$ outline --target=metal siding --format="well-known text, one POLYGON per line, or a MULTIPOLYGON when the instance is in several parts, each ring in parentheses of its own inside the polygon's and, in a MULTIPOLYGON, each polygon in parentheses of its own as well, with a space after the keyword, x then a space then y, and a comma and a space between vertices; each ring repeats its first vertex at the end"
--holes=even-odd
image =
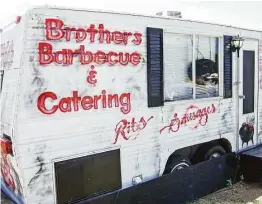
POLYGON ((258 74, 259 78, 258 99, 258 141, 262 143, 262 35, 261 33, 259 44, 259 55, 258 74))
MULTIPOLYGON (((12 23, 8 26, 4 28, 1 34, 1 70, 4 70, 4 74, 3 83, 2 89, 0 97, 1 105, 1 137, 5 134, 11 138, 14 156, 7 155, 7 163, 1 159, 2 165, 10 169, 8 176, 11 182, 13 179, 15 188, 13 192, 17 199, 21 202, 25 199, 24 195, 25 191, 23 183, 23 176, 22 169, 17 152, 19 151, 19 147, 16 142, 17 137, 16 126, 16 119, 18 103, 19 88, 19 84, 21 73, 21 60, 23 51, 22 47, 24 34, 25 19, 21 19, 21 20, 18 24, 12 23)), ((2 154, 2 159, 4 156, 2 154)))

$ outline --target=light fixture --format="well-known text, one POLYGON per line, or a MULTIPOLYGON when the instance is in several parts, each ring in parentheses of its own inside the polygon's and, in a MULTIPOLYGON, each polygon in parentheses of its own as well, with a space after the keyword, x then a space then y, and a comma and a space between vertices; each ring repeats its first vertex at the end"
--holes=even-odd
POLYGON ((233 37, 231 42, 232 52, 233 52, 237 51, 237 55, 239 59, 239 51, 243 45, 244 39, 240 37, 238 36, 240 35, 233 37))

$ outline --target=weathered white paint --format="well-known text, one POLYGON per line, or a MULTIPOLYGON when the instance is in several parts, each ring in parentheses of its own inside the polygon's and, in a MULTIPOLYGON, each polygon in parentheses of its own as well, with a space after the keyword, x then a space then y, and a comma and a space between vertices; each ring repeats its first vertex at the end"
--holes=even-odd
POLYGON ((259 48, 259 63, 258 68, 259 66, 258 73, 259 79, 258 96, 258 127, 258 141, 261 142, 262 142, 262 101, 261 103, 262 99, 262 34, 260 35, 259 48))
MULTIPOLYGON (((167 159, 175 150, 188 146, 225 137, 231 142, 234 152, 236 145, 236 108, 234 100, 236 93, 232 99, 222 99, 223 91, 218 98, 215 98, 170 102, 159 108, 147 108, 147 75, 146 63, 142 63, 137 67, 128 66, 124 67, 117 66, 111 67, 105 65, 96 66, 98 83, 96 87, 92 87, 85 82, 86 73, 90 66, 85 66, 76 61, 70 66, 62 66, 50 65, 45 67, 39 66, 37 50, 38 42, 45 41, 44 18, 59 18, 65 22, 66 26, 85 27, 92 23, 96 25, 103 23, 108 30, 127 30, 133 32, 137 31, 143 34, 143 43, 137 47, 132 45, 120 46, 94 43, 90 44, 86 41, 79 43, 86 46, 88 50, 95 51, 99 49, 106 51, 112 50, 129 52, 137 50, 146 60, 146 26, 164 28, 165 36, 171 33, 202 34, 220 37, 224 35, 235 35, 239 34, 244 37, 259 39, 260 33, 255 31, 245 30, 224 26, 164 18, 104 12, 96 12, 65 9, 57 9, 37 8, 29 11, 22 17, 23 21, 17 26, 23 37, 24 49, 19 48, 22 64, 16 67, 21 72, 9 75, 13 82, 8 82, 8 74, 4 86, 8 87, 13 86, 19 91, 14 91, 12 95, 5 96, 3 92, 0 96, 9 100, 8 105, 14 96, 20 99, 13 103, 17 110, 17 118, 15 108, 7 112, 13 119, 3 118, 4 131, 9 120, 13 125, 16 157, 21 171, 20 175, 26 203, 55 203, 55 191, 53 165, 54 161, 77 157, 92 154, 114 148, 121 148, 121 164, 122 182, 124 188, 131 186, 133 177, 142 175, 144 181, 160 176, 164 170, 167 159), (84 95, 100 94, 102 89, 115 93, 131 92, 132 109, 128 115, 123 115, 118 108, 91 110, 66 113, 57 112, 53 115, 44 115, 37 108, 37 97, 43 92, 48 90, 57 94, 59 98, 71 96, 73 90, 77 90, 84 95), (218 107, 216 113, 210 115, 207 124, 194 130, 190 129, 194 124, 190 123, 186 126, 181 126, 179 132, 168 134, 168 128, 160 134, 159 130, 168 125, 175 112, 182 118, 188 106, 193 105, 203 108, 212 104, 218 107), (120 134, 117 145, 113 144, 115 137, 115 128, 118 122, 123 119, 131 120, 134 116, 137 122, 142 116, 147 120, 151 115, 155 118, 148 123, 146 128, 139 133, 133 133, 128 141, 124 140, 120 134)), ((80 45, 73 41, 67 42, 63 41, 57 42, 50 42, 57 51, 66 48, 74 49, 80 45)), ((177 50, 170 49, 164 56, 165 67, 169 67, 167 62, 174 63, 172 59, 177 55, 177 50)), ((261 111, 262 92, 260 88, 260 98, 258 103, 261 111)), ((168 38, 164 38, 164 44, 168 45, 168 38)), ((221 81, 219 89, 224 87, 221 81)), ((220 58, 221 65, 224 60, 220 58)), ((220 75, 224 74, 221 69, 220 75)))
MULTIPOLYGON (((3 77, 2 88, 0 96, 1 106, 1 138, 5 134, 11 137, 14 149, 13 148, 14 157, 7 155, 10 169, 10 173, 12 176, 16 185, 16 188, 14 192, 17 196, 22 198, 24 190, 22 169, 19 162, 19 158, 17 152, 19 149, 15 139, 16 131, 16 120, 18 104, 19 89, 21 65, 22 58, 23 52, 23 47, 25 35, 24 36, 25 28, 25 19, 22 19, 19 24, 13 23, 7 26, 1 34, 1 66, 0 70, 4 73, 3 77)), ((1 157, 1 165, 4 165, 2 159, 2 154, 1 157)))

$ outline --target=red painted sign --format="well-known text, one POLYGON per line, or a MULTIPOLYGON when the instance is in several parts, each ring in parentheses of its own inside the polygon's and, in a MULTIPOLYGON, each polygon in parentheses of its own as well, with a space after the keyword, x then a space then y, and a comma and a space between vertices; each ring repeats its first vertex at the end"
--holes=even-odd
POLYGON ((135 66, 139 64, 141 61, 141 56, 139 53, 135 52, 129 53, 109 51, 110 52, 96 51, 97 52, 86 51, 84 45, 80 45, 80 48, 75 50, 69 49, 64 49, 57 51, 53 51, 53 47, 50 43, 38 43, 39 62, 41 65, 45 65, 50 64, 54 62, 58 64, 65 65, 72 65, 74 57, 79 57, 80 63, 83 65, 89 64, 93 62, 93 63, 100 64, 117 65, 126 66, 129 64, 131 64, 135 66))
POLYGON ((123 31, 125 32, 117 31, 110 31, 106 29, 105 29, 103 24, 99 24, 97 29, 94 24, 88 25, 90 26, 86 28, 80 27, 81 28, 69 27, 65 27, 63 21, 59 19, 46 19, 45 21, 46 39, 51 41, 52 40, 58 40, 65 39, 66 41, 70 41, 73 37, 77 42, 81 42, 85 40, 88 38, 91 43, 95 42, 95 38, 98 38, 99 43, 108 43, 108 44, 112 42, 116 44, 122 44, 126 45, 130 42, 136 45, 140 45, 142 41, 142 34, 138 32, 129 32, 123 31))
POLYGON ((180 129, 182 125, 186 125, 190 122, 194 122, 191 128, 192 129, 196 129, 200 126, 205 126, 208 121, 210 115, 216 112, 216 108, 214 104, 212 104, 211 107, 206 107, 201 109, 198 107, 194 105, 191 105, 187 108, 185 113, 182 118, 179 118, 177 113, 175 113, 173 118, 170 122, 170 124, 164 127, 160 130, 160 134, 166 129, 168 129, 168 132, 178 132, 180 129))
POLYGON ((79 107, 81 107, 83 111, 84 110, 98 109, 100 108, 105 109, 107 108, 118 107, 120 106, 120 111, 125 114, 128 114, 131 110, 130 93, 122 93, 121 95, 115 94, 108 94, 107 95, 106 90, 102 90, 102 91, 101 95, 87 96, 80 97, 78 94, 78 91, 73 91, 71 97, 65 97, 58 100, 58 96, 55 93, 51 92, 45 92, 41 94, 38 98, 37 105, 38 109, 44 114, 53 114, 59 111, 66 113, 74 111, 75 112, 79 111, 79 107), (49 107, 47 107, 46 102, 49 101, 56 104, 49 107))
MULTIPOLYGON (((91 64, 86 76, 84 80, 89 84, 95 87, 98 80, 96 79, 98 72, 95 65, 122 66, 128 66, 126 65, 136 66, 141 63, 142 59, 141 54, 135 51, 130 53, 128 52, 117 52, 113 50, 104 51, 100 50, 91 51, 83 45, 79 45, 79 47, 75 49, 70 49, 54 50, 53 45, 47 42, 39 42, 38 45, 39 65, 48 65, 54 63, 61 65, 72 65, 76 56, 82 65, 91 64)), ((65 26, 65 24, 61 19, 45 19, 45 36, 47 41, 68 41, 75 40, 76 43, 86 42, 93 43, 96 41, 100 43, 120 45, 128 45, 126 44, 139 45, 142 43, 142 34, 138 32, 120 31, 111 31, 105 28, 103 24, 96 25, 92 24, 86 27, 77 27, 79 28, 65 26)), ((38 98, 37 106, 40 111, 45 114, 53 114, 58 111, 65 113, 67 112, 78 111, 80 106, 83 110, 118 107, 121 105, 120 109, 122 113, 127 114, 131 111, 130 93, 114 94, 106 94, 106 90, 102 90, 102 94, 100 95, 79 97, 77 91, 73 91, 73 97, 64 97, 59 100, 57 95, 51 91, 42 93, 38 98), (47 106, 47 101, 55 102, 55 105, 47 106)))
MULTIPOLYGON (((45 24, 46 40, 52 41, 56 41, 64 39, 67 41, 71 41, 73 38, 78 43, 88 40, 90 43, 94 43, 96 40, 100 43, 110 44, 110 43, 127 45, 129 43, 136 45, 140 45, 142 42, 142 34, 138 32, 114 31, 110 31, 104 28, 104 24, 99 24, 97 29, 94 24, 89 25, 89 27, 85 28, 65 27, 63 21, 59 19, 46 19, 45 24)), ((120 65, 125 66, 129 64, 138 65, 141 61, 141 55, 136 52, 129 53, 125 52, 118 52, 112 51, 104 52, 100 50, 93 52, 87 50, 83 44, 79 48, 74 50, 70 49, 65 49, 54 51, 52 45, 46 42, 41 42, 38 44, 39 62, 41 65, 45 65, 50 64, 54 62, 58 64, 68 65, 72 65, 74 57, 80 57, 80 63, 84 65, 93 62, 97 64, 120 65)))
POLYGON ((140 131, 146 128, 147 125, 150 120, 154 118, 153 117, 152 115, 148 120, 145 120, 142 116, 138 122, 135 121, 135 118, 132 118, 131 122, 126 120, 126 119, 121 120, 116 126, 115 131, 116 134, 114 143, 112 144, 116 144, 119 138, 119 136, 122 136, 124 140, 128 140, 130 139, 130 135, 131 133, 135 133, 140 131))
POLYGON ((7 154, 2 154, 1 165, 1 172, 3 176, 3 178, 7 186, 14 192, 16 189, 16 187, 14 179, 11 173, 11 168, 9 162, 7 158, 7 154))
POLYGON ((8 41, 2 44, 1 45, 1 67, 6 68, 10 68, 12 66, 14 58, 14 45, 13 41, 8 41))

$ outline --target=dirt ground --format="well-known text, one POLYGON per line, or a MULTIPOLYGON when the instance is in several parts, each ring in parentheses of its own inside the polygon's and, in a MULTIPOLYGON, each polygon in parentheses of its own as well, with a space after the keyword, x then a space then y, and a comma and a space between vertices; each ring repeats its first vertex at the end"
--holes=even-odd
POLYGON ((243 181, 241 181, 229 187, 220 190, 206 196, 194 202, 190 202, 190 204, 242 204, 253 201, 257 198, 261 196, 262 196, 262 182, 256 183, 246 183, 243 181))
POLYGON ((2 193, 1 191, 1 204, 14 204, 14 203, 8 200, 2 193))

